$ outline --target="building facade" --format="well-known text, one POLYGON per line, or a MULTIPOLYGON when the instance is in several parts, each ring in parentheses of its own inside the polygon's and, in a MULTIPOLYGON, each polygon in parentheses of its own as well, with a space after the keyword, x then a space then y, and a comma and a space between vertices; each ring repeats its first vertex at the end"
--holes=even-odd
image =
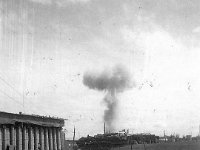
POLYGON ((64 119, 57 118, 47 117, 32 115, 28 115, 20 113, 21 114, 15 114, 3 112, 0 112, 0 150, 33 150, 63 150, 64 148, 64 137, 62 133, 62 128, 64 125, 64 119))

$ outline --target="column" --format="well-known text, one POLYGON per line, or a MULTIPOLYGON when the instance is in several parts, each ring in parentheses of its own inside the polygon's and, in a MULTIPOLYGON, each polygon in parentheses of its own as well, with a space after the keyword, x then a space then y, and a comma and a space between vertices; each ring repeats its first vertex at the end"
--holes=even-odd
POLYGON ((38 135, 38 128, 36 126, 34 129, 34 150, 38 150, 38 144, 39 140, 38 135))
POLYGON ((56 135, 56 130, 57 129, 53 128, 53 150, 57 150, 57 146, 56 135))
POLYGON ((57 146, 57 150, 61 150, 61 139, 60 128, 58 128, 57 127, 56 132, 57 146))
POLYGON ((5 125, 5 148, 10 145, 10 127, 5 125))
POLYGON ((0 150, 2 150, 2 139, 3 141, 2 136, 2 126, 0 126, 0 150))
POLYGON ((44 131, 44 150, 49 150, 49 141, 48 132, 48 128, 45 128, 44 131))
POLYGON ((40 127, 39 134, 39 141, 41 149, 42 150, 44 150, 44 131, 42 127, 40 127))
POLYGON ((6 126, 3 125, 2 128, 2 150, 5 150, 6 148, 6 126))
POLYGON ((64 146, 65 142, 65 134, 61 129, 61 149, 64 150, 65 148, 65 144, 64 146))
POLYGON ((35 141, 34 133, 34 129, 35 128, 31 127, 32 139, 32 144, 31 149, 34 150, 34 139, 35 141))
POLYGON ((33 129, 30 125, 28 128, 28 150, 34 150, 34 142, 33 133, 33 129))
POLYGON ((16 150, 16 145, 17 141, 16 137, 17 138, 16 134, 17 132, 17 128, 15 124, 14 129, 14 144, 15 150, 16 150))
POLYGON ((27 128, 24 124, 22 131, 22 150, 27 150, 28 148, 28 141, 27 132, 27 128))
POLYGON ((18 125, 16 129, 16 150, 22 150, 22 130, 21 125, 18 125))
POLYGON ((52 128, 49 128, 48 136, 49 138, 49 150, 53 150, 53 141, 52 132, 52 128))
POLYGON ((16 146, 15 145, 15 130, 14 125, 11 125, 10 130, 10 145, 16 146))

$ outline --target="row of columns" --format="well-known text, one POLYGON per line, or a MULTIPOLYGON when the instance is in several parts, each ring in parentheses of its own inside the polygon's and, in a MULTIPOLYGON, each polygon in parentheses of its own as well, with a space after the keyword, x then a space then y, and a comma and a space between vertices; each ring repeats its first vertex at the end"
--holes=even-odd
POLYGON ((34 126, 25 125, 19 124, 21 125, 4 125, 0 126, 0 150, 6 150, 6 147, 11 145, 13 147, 17 150, 60 150, 62 149, 61 136, 61 128, 57 128, 53 127, 53 128, 48 127, 34 126))

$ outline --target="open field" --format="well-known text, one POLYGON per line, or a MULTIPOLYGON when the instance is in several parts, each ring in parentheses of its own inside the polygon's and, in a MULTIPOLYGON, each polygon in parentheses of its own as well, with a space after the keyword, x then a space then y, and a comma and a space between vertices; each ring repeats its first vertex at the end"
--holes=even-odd
MULTIPOLYGON (((145 147, 143 144, 133 145, 132 149, 135 150, 200 150, 200 142, 178 142, 176 143, 167 143, 151 144, 145 144, 145 147)), ((117 148, 111 149, 114 150, 131 150, 131 146, 130 145, 128 146, 117 148)))

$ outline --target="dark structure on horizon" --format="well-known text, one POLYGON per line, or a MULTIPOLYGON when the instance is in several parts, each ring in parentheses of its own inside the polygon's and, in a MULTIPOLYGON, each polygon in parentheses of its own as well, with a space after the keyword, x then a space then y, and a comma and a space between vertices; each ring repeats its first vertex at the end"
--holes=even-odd
POLYGON ((63 150, 64 148, 64 135, 62 132, 62 128, 64 125, 64 119, 58 118, 46 117, 35 115, 28 115, 20 113, 19 114, 15 114, 3 112, 0 112, 0 150, 33 150, 63 150))
POLYGON ((154 143, 158 143, 159 141, 159 136, 157 136, 153 134, 129 134, 129 135, 125 133, 126 134, 114 133, 107 133, 105 134, 98 134, 93 137, 94 136, 89 136, 80 138, 76 143, 77 143, 78 147, 82 149, 83 150, 89 150, 87 149, 94 150, 109 150, 114 147, 121 147, 125 145, 139 144, 143 144, 145 143, 149 144, 154 143))

